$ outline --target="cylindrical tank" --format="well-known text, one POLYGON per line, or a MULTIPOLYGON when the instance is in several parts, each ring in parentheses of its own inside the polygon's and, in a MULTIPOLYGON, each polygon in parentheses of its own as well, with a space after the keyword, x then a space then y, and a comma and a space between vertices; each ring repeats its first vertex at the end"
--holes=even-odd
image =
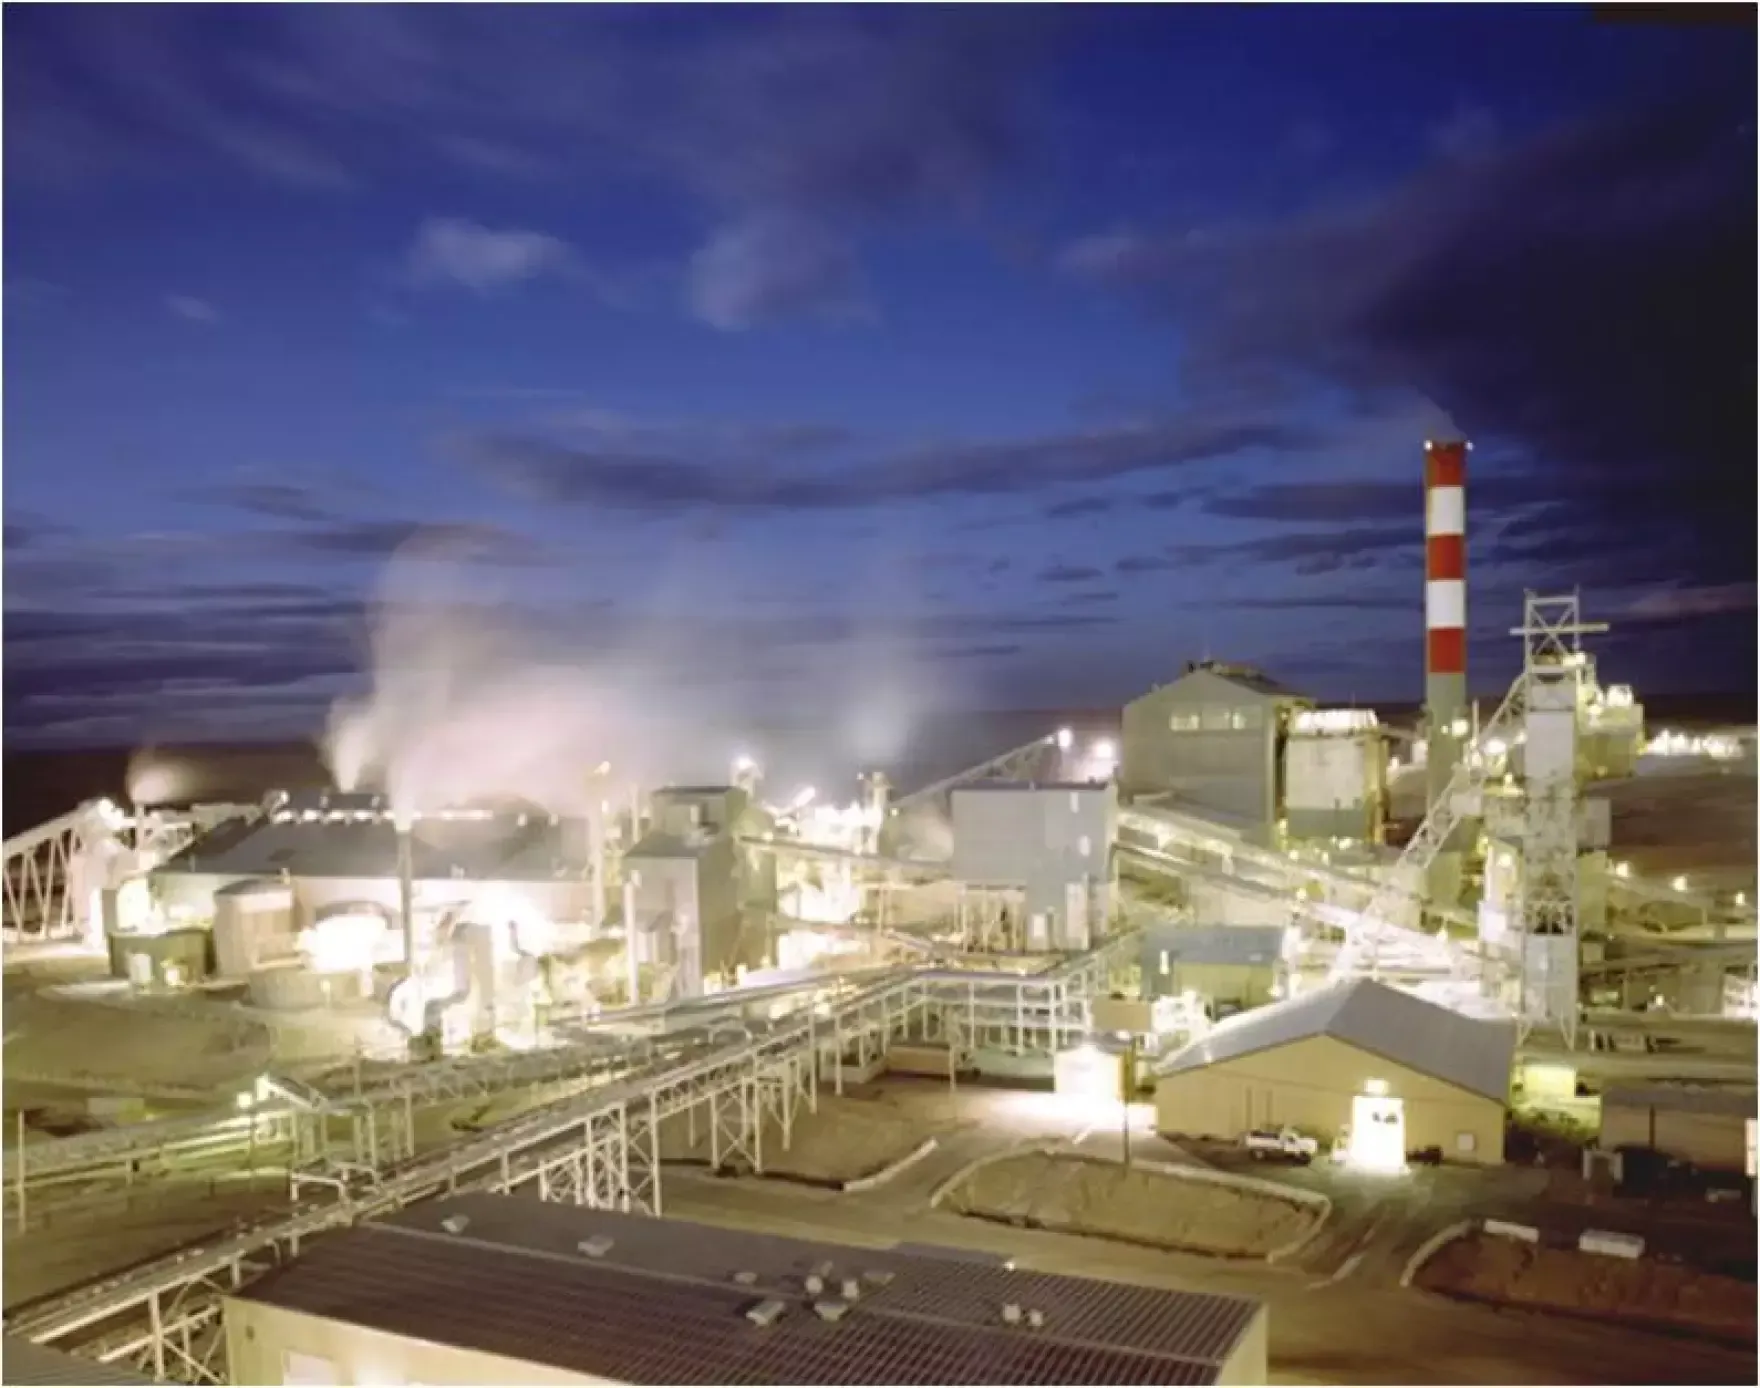
POLYGON ((248 979, 252 1005, 271 1011, 297 1011, 339 1006, 362 1001, 370 996, 371 977, 355 971, 341 972, 317 972, 297 963, 285 963, 255 970, 248 979))
POLYGON ((264 964, 290 957, 295 951, 294 895, 291 885, 274 879, 255 879, 233 883, 215 892, 213 929, 216 970, 221 977, 246 978, 264 964))

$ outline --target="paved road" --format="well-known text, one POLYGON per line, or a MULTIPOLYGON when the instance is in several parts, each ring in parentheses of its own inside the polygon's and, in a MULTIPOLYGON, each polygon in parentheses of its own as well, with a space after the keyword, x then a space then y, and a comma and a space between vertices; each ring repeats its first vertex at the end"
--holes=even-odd
MULTIPOLYGON (((1755 1356, 1715 1345, 1527 1313, 1496 1311, 1398 1289, 1394 1257, 1366 1258, 1353 1275, 1326 1283, 1304 1267, 1281 1268, 1200 1258, 976 1221, 912 1202, 901 1189, 850 1195, 752 1180, 723 1181, 667 1172, 666 1214, 720 1224, 873 1247, 905 1242, 937 1243, 1011 1256, 1022 1266, 1183 1290, 1225 1292, 1256 1297, 1271 1305, 1271 1376, 1275 1383, 1752 1383, 1755 1356)), ((1375 1241, 1381 1256, 1394 1253, 1392 1242, 1375 1241)))

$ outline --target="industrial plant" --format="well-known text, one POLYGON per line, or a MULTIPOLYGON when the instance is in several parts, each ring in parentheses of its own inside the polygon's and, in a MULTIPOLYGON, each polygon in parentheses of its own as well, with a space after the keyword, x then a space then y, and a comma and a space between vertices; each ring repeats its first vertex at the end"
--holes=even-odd
POLYGON ((1752 875, 1652 878, 1626 861, 1605 786, 1688 761, 1753 769, 1752 730, 1692 738, 1651 729, 1631 688, 1601 682, 1588 603, 1577 594, 1533 594, 1507 618, 1521 673, 1500 697, 1474 699, 1467 669, 1466 442, 1425 444, 1424 715, 1414 726, 1315 702, 1260 670, 1211 658, 1186 664, 1096 732, 1056 727, 936 784, 894 789, 881 767, 839 792, 768 782, 760 758, 735 748, 694 785, 637 785, 609 758, 578 770, 590 809, 568 817, 520 801, 404 806, 377 790, 270 790, 254 805, 85 806, 5 844, 8 960, 70 953, 102 959, 110 1005, 251 1025, 271 1039, 255 1083, 210 1105, 173 1092, 143 1118, 8 1145, 8 1216, 25 1228, 41 1192, 74 1182, 151 1181, 189 1161, 236 1162, 243 1148, 280 1152, 293 1202, 167 1255, 45 1295, 9 1312, 7 1335, 167 1381, 716 1382, 714 1355, 737 1355, 753 1381, 861 1381, 850 1354, 886 1355, 890 1382, 1265 1381, 1266 1311, 1249 1300, 1127 1290, 1104 1316, 1102 1284, 663 1225, 675 1129, 717 1170, 762 1171, 826 1095, 889 1073, 934 1077, 957 1092, 1003 1081, 1106 1112, 1147 1102, 1156 1134, 1218 1142, 1287 1127, 1364 1172, 1398 1173, 1425 1157, 1479 1171, 1503 1165, 1511 1110, 1552 1096, 1573 1113, 1592 1106, 1626 1143, 1658 1114, 1697 1113, 1696 1153, 1753 1170, 1755 966, 1752 875), (531 1324, 648 1309, 607 1341, 521 1346, 472 1276, 492 1265, 531 1324), (518 1094, 517 1111, 433 1136, 425 1112, 518 1094), (422 1289, 396 1305, 356 1306, 378 1275, 422 1289), (582 1207, 541 1222, 512 1193, 582 1207), (1663 1048, 1653 1038, 1684 1026, 1717 1043, 1663 1048))

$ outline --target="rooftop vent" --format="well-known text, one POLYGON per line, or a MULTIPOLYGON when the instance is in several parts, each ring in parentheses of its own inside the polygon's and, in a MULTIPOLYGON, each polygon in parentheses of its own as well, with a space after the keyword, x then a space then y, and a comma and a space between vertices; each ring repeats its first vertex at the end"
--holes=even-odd
POLYGON ((469 1226, 469 1218, 461 1214, 449 1215, 441 1221, 441 1227, 447 1233, 456 1235, 464 1232, 469 1226))
POLYGON ((850 1277, 842 1279, 841 1286, 841 1294, 844 1300, 853 1302, 860 1298, 862 1289, 860 1282, 857 1278, 850 1277))
POLYGON ((817 1295, 825 1290, 825 1279, 819 1275, 814 1273, 807 1276, 804 1283, 806 1291, 812 1295, 817 1295))
POLYGON ((874 1287, 883 1287, 890 1284, 894 1279, 894 1275, 891 1271, 883 1270, 869 1270, 863 1273, 864 1280, 874 1287))
POLYGON ((821 1299, 815 1301, 813 1305, 814 1312, 821 1320, 832 1323, 836 1323, 846 1316, 850 1308, 848 1304, 842 1301, 833 1299, 821 1299))
POLYGON ((744 1286, 754 1285, 758 1279, 757 1273, 750 1270, 740 1270, 733 1274, 733 1281, 737 1284, 744 1286))
POLYGON ((1030 1328, 1037 1329, 1042 1328, 1045 1323, 1045 1317, 1042 1311, 1035 1308, 1027 1311, 1027 1321, 1030 1328))
POLYGON ((823 1261, 813 1266, 811 1270, 812 1274, 821 1278, 829 1278, 833 1271, 833 1264, 829 1261, 823 1261))
POLYGON ((786 1311, 786 1302, 772 1298, 760 1302, 748 1309, 745 1313, 747 1319, 759 1327, 767 1327, 775 1323, 786 1311))
POLYGON ((1023 1318, 1022 1308, 1018 1303, 1010 1302, 1002 1305, 1001 1316, 1003 1322, 1008 1325, 1019 1325, 1023 1318))
POLYGON ((601 1258, 614 1246, 614 1241, 611 1237, 604 1235, 597 1235, 577 1243, 577 1250, 585 1256, 592 1258, 601 1258))

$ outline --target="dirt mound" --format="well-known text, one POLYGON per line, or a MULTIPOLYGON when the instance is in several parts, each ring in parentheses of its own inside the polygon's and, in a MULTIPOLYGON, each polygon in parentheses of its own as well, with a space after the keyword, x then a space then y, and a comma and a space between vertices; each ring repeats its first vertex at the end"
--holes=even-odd
POLYGON ((1313 1229, 1320 1215, 1302 1204, 1242 1188, 1185 1178, 1141 1166, 1126 1168, 1114 1163, 1078 1157, 1033 1153, 994 1162, 978 1168, 949 1195, 946 1206, 965 1214, 1221 1256, 1262 1257, 1313 1229))
POLYGON ((1471 1299, 1698 1330, 1752 1343, 1756 1333, 1756 1304, 1753 1284, 1654 1259, 1630 1260, 1480 1236, 1449 1244, 1420 1271, 1417 1281, 1427 1289, 1471 1299))

